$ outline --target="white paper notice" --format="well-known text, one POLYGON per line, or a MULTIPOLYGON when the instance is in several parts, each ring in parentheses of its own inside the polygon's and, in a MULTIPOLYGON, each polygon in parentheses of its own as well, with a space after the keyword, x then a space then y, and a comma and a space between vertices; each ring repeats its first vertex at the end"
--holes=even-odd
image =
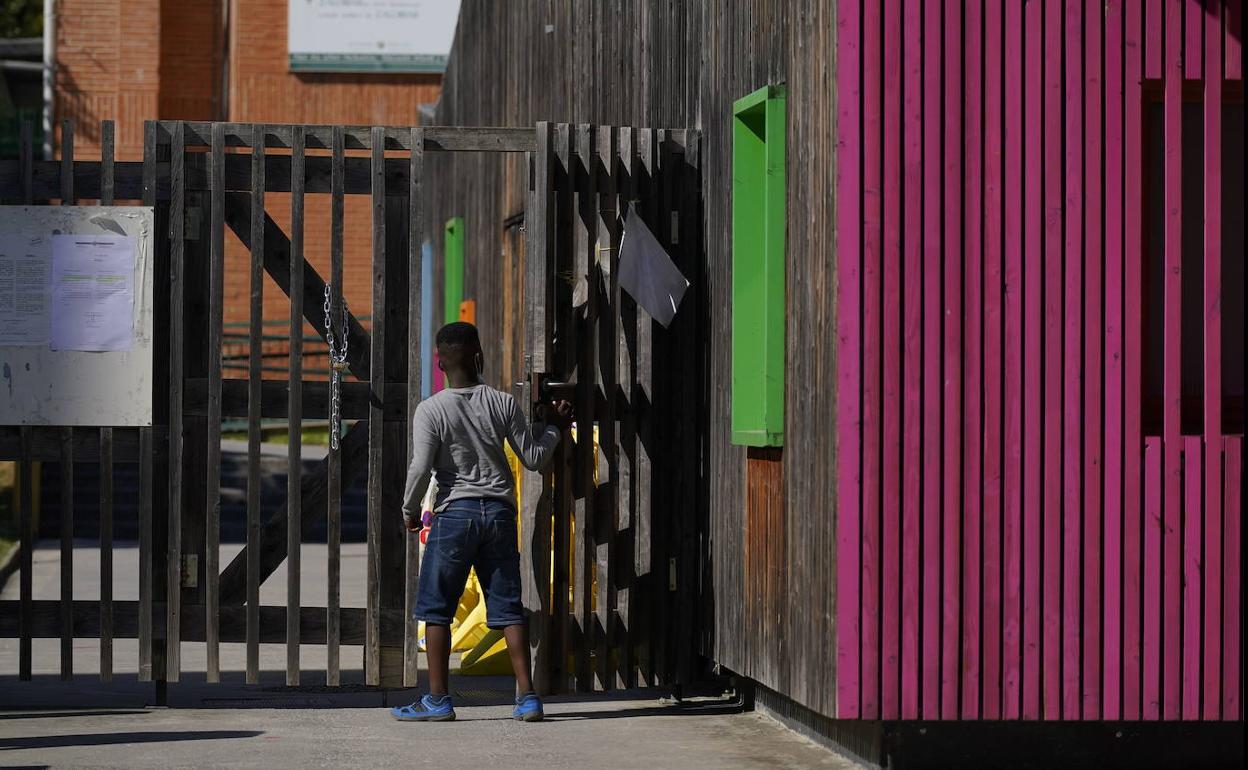
POLYGON ((136 245, 134 237, 118 235, 54 235, 52 239, 52 288, 51 347, 55 350, 105 351, 129 351, 133 343, 134 271, 136 245))
POLYGON ((46 240, 25 235, 0 235, 0 346, 44 346, 49 341, 49 269, 48 248, 46 240))

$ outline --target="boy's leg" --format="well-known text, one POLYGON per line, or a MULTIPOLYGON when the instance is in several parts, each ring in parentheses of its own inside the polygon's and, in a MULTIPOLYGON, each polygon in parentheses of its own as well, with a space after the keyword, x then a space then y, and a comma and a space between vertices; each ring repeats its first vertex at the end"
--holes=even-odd
POLYGON ((531 676, 530 653, 528 641, 527 624, 523 623, 506 626, 503 630, 511 663, 516 679, 517 694, 523 694, 533 691, 531 676))
POLYGON ((437 696, 449 693, 449 660, 451 641, 450 627, 446 625, 426 623, 426 634, 425 634, 430 694, 437 696))

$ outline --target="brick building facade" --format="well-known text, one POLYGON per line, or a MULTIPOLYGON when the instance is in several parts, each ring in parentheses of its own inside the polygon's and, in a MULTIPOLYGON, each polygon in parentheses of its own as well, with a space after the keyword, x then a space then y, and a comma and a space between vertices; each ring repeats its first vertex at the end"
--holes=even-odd
MULTIPOLYGON (((59 0, 57 22, 56 122, 71 118, 75 123, 75 154, 91 158, 98 150, 100 120, 115 119, 118 160, 141 160, 144 119, 225 120, 236 122, 403 125, 416 123, 419 104, 437 101, 441 83, 439 74, 382 74, 290 73, 287 61, 287 0, 226 0, 222 2, 193 2, 189 0, 59 0)), ((360 316, 369 312, 370 213, 366 196, 349 196, 346 201, 344 229, 345 293, 352 311, 360 316)), ((227 233, 225 324, 242 323, 248 319, 248 256, 240 241, 227 233)), ((323 275, 329 275, 329 196, 309 196, 305 205, 305 253, 323 275)), ((265 319, 288 318, 287 297, 269 280, 265 287, 265 319)), ((288 227, 290 200, 285 194, 266 195, 266 211, 284 228, 288 227)))

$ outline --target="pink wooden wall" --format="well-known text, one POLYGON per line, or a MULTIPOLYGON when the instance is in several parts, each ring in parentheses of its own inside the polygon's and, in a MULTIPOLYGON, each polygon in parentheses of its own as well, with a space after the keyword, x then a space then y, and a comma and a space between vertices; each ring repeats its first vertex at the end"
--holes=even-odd
POLYGON ((1243 0, 840 0, 838 10, 838 354, 837 717, 866 719, 1239 719, 1241 711, 1242 436, 1222 436, 1220 278, 1221 250, 1221 99, 1242 92, 1243 0), (1164 93, 1164 427, 1146 439, 1142 425, 1143 113, 1147 91, 1164 93), (1181 177, 1203 179, 1204 433, 1187 437, 1180 432, 1181 177), (1182 166, 1180 109, 1184 88, 1204 99, 1204 167, 1182 166))

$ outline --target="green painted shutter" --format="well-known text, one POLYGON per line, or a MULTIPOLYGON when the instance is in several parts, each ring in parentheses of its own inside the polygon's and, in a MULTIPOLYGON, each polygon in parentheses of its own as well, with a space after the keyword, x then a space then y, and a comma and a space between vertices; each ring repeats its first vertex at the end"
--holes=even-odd
POLYGON ((786 102, 784 86, 766 86, 735 102, 733 112, 732 247, 732 363, 731 421, 732 443, 750 446, 782 446, 784 435, 785 294, 785 208, 786 102))
POLYGON ((460 217, 455 217, 448 220, 445 226, 444 247, 444 323, 452 323, 458 321, 460 316, 460 306, 463 299, 464 243, 464 220, 460 217))

